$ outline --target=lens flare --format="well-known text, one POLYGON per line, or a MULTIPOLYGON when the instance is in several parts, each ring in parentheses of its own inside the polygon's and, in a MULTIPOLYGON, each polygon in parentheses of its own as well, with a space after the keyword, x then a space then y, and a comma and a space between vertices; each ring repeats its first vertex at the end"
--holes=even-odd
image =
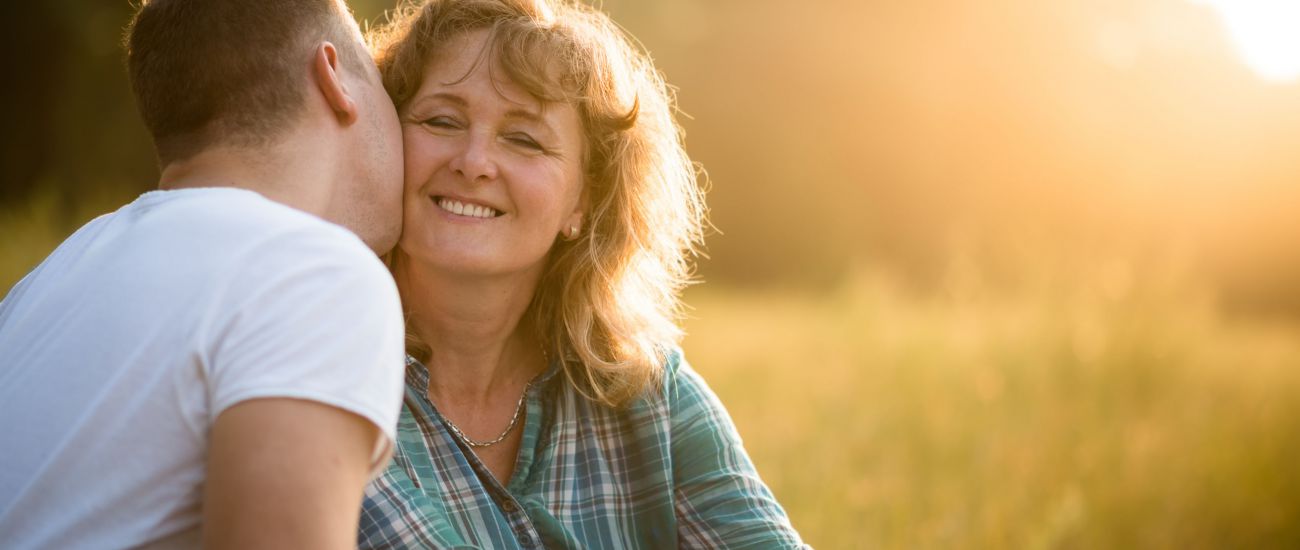
POLYGON ((1211 6, 1220 14, 1238 51, 1245 63, 1264 79, 1274 81, 1294 81, 1300 78, 1300 30, 1300 0, 1198 0, 1199 3, 1211 6))

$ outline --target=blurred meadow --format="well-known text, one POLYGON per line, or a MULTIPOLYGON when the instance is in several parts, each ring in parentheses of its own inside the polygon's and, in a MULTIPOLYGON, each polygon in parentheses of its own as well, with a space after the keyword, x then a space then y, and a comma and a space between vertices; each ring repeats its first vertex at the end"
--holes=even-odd
MULTIPOLYGON (((714 231, 698 272, 705 283, 688 290, 686 355, 726 402, 758 467, 808 542, 820 548, 1300 548, 1300 178, 1300 3, 1262 0, 856 0, 605 0, 602 6, 644 44, 677 91, 689 150, 708 172, 714 231)), ((118 44, 132 6, 125 0, 6 2, 0 150, 0 293, 6 291, 80 224, 152 188, 157 174, 148 139, 134 111, 118 44)), ((390 1, 350 1, 360 18, 377 20, 390 1)))

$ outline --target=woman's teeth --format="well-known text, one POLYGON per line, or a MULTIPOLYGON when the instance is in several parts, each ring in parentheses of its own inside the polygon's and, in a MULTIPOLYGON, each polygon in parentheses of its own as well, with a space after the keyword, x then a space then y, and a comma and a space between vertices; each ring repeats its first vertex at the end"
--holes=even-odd
POLYGON ((438 202, 439 207, 446 211, 459 215, 478 218, 491 218, 496 217, 499 213, 495 210, 491 208, 479 205, 468 204, 458 201, 446 198, 440 198, 438 202))

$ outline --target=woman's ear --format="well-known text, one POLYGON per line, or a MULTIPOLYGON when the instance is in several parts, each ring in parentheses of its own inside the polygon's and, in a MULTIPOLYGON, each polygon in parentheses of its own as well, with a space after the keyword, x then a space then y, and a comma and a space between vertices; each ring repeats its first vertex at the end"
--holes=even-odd
POLYGON ((565 240, 570 241, 577 239, 580 236, 583 229, 583 217, 579 211, 569 216, 567 223, 561 231, 561 234, 565 240))
POLYGON ((350 125, 358 119, 358 108, 343 82, 341 63, 337 48, 331 42, 323 41, 315 49, 312 64, 314 83, 329 107, 335 114, 341 124, 350 125))
POLYGON ((581 234, 586 218, 586 213, 589 209, 589 195, 586 184, 581 190, 578 202, 573 212, 570 213, 565 226, 562 230, 562 234, 566 240, 572 241, 578 238, 581 234))

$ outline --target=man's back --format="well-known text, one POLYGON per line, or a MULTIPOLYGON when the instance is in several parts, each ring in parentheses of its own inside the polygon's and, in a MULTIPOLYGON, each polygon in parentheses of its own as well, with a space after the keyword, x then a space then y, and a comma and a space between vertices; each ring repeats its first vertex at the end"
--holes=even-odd
POLYGON ((241 401, 270 396, 318 401, 356 414, 380 427, 387 446, 400 405, 402 319, 393 283, 374 254, 351 232, 245 190, 224 188, 152 192, 80 229, 12 290, 0 306, 0 430, 6 441, 0 460, 0 535, 13 547, 134 546, 198 529, 209 429, 219 413, 241 401))

